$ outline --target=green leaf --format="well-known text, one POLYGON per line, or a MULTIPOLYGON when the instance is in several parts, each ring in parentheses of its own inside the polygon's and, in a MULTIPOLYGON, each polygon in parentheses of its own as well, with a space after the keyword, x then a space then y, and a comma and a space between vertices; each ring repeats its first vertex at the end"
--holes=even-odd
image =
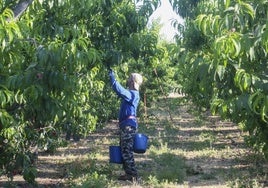
POLYGON ((249 86, 250 87, 252 82, 251 75, 246 73, 247 74, 243 74, 245 75, 243 76, 241 81, 242 81, 243 90, 245 91, 249 90, 249 86))
POLYGON ((253 20, 255 16, 255 12, 253 7, 249 4, 242 1, 240 2, 241 8, 242 10, 243 8, 243 12, 245 12, 250 15, 253 20))
POLYGON ((248 75, 246 75, 246 71, 243 69, 238 69, 236 72, 234 79, 235 85, 240 88, 241 91, 245 91, 245 87, 246 88, 248 87, 247 83, 248 84, 246 79, 244 78, 248 75))
POLYGON ((255 58, 256 60, 255 53, 254 47, 250 47, 249 54, 250 59, 252 62, 255 58))
POLYGON ((210 23, 211 27, 210 25, 211 29, 211 32, 215 35, 219 35, 220 33, 220 26, 221 22, 220 24, 221 20, 221 17, 219 15, 215 15, 217 16, 214 16, 211 25, 210 23))
POLYGON ((222 105, 224 102, 224 100, 222 99, 213 99, 211 105, 211 111, 213 115, 216 115, 218 111, 218 110, 222 105))
POLYGON ((226 70, 225 66, 221 65, 218 65, 217 68, 216 72, 217 72, 219 79, 222 81, 224 77, 225 71, 226 70))
POLYGON ((241 45, 239 41, 233 38, 230 40, 232 41, 235 48, 234 58, 235 56, 236 58, 239 54, 241 50, 241 45))
POLYGON ((225 8, 226 10, 230 5, 230 0, 224 0, 225 8))
MULTIPOLYGON (((265 105, 263 113, 264 112, 266 111, 267 103, 267 96, 266 96, 260 91, 258 91, 256 92, 249 97, 249 101, 248 102, 249 106, 254 113, 258 115, 260 115, 263 108, 263 105, 264 107, 265 105)), ((265 117, 265 115, 262 116, 265 117)))
POLYGON ((37 169, 33 167, 28 167, 24 169, 23 174, 23 178, 28 182, 32 184, 35 183, 35 179, 37 175, 37 169))
POLYGON ((200 16, 199 14, 195 21, 195 25, 197 25, 197 28, 202 31, 203 26, 204 22, 204 20, 206 16, 205 14, 201 14, 200 16))
POLYGON ((42 89, 41 87, 37 87, 34 85, 33 85, 29 87, 24 90, 23 94, 27 97, 28 101, 34 102, 35 101, 36 101, 39 96, 39 91, 40 93, 42 89))
POLYGON ((1 85, 0 84, 0 88, 4 88, 0 90, 0 107, 5 108, 5 106, 9 103, 11 104, 12 103, 14 99, 13 96, 14 98, 13 92, 9 91, 5 86, 1 85))
POLYGON ((2 132, 3 137, 7 138, 5 139, 11 140, 12 138, 16 133, 16 131, 14 127, 10 126, 12 123, 13 118, 6 112, 3 112, 1 109, 0 112, 0 120, 3 126, 4 124, 4 127, 7 127, 3 129, 2 132), (3 120, 5 121, 2 121, 3 120))
POLYGON ((265 101, 263 107, 261 111, 261 115, 262 119, 264 122, 268 123, 268 96, 266 96, 265 101))
POLYGON ((26 71, 28 71, 28 70, 36 67, 38 63, 36 61, 35 63, 31 63, 27 68, 26 71))

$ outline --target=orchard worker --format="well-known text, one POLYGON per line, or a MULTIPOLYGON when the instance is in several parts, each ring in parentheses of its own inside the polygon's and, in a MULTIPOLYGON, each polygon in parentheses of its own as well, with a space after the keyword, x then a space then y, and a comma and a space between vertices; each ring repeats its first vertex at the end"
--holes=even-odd
POLYGON ((123 180, 138 181, 138 175, 137 170, 135 164, 133 152, 134 136, 137 131, 138 125, 136 116, 137 114, 137 110, 140 98, 139 91, 140 86, 143 80, 141 75, 137 73, 132 73, 127 81, 127 89, 122 86, 115 78, 114 72, 110 68, 109 75, 111 84, 113 89, 116 93, 121 99, 121 104, 119 114, 120 141, 121 150, 122 154, 123 162, 123 167, 125 174, 120 176, 117 180, 123 180))

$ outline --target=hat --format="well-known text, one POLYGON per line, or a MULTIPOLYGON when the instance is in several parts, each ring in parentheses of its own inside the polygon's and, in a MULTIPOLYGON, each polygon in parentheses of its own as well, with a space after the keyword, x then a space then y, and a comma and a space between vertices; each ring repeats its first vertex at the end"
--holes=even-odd
POLYGON ((137 73, 133 73, 132 72, 131 77, 134 83, 134 88, 135 90, 139 90, 139 88, 143 81, 142 75, 141 75, 137 73))

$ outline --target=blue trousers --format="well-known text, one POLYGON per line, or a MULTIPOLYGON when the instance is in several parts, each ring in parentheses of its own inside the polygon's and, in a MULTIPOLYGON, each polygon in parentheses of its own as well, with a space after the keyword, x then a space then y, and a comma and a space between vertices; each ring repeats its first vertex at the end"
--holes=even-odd
POLYGON ((129 175, 136 177, 138 175, 137 170, 135 164, 133 148, 134 140, 134 136, 136 132, 136 128, 131 126, 124 126, 124 127, 120 129, 120 144, 122 153, 123 161, 123 168, 126 174, 129 175))

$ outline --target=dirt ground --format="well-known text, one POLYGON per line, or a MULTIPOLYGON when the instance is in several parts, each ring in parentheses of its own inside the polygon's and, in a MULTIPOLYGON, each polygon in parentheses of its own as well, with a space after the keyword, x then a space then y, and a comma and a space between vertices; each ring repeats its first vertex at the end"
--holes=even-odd
MULTIPOLYGON (((178 96, 171 96, 162 103, 149 110, 146 118, 140 120, 140 126, 144 126, 143 130, 154 129, 149 136, 149 140, 161 140, 167 144, 167 149, 172 152, 176 151, 178 155, 182 155, 184 158, 188 167, 186 177, 183 183, 173 187, 194 187, 198 188, 213 187, 217 188, 228 187, 268 187, 268 162, 261 159, 244 144, 243 135, 236 125, 228 121, 222 121, 218 116, 212 116, 209 112, 205 112, 201 115, 195 114, 196 109, 192 106, 188 104, 184 105, 175 104, 175 108, 171 107, 178 96), (259 181, 255 184, 251 181, 259 181)), ((101 159, 104 163, 109 161, 108 151, 109 145, 114 144, 108 140, 116 140, 117 134, 117 121, 111 121, 103 128, 98 130, 87 137, 82 139, 78 142, 71 141, 67 147, 59 148, 55 154, 51 155, 44 153, 39 154, 37 163, 38 175, 37 180, 39 187, 63 187, 70 176, 67 171, 71 161, 81 160, 88 154, 95 150, 101 153, 101 159)), ((30 187, 19 174, 14 177, 14 187, 30 187)), ((143 162, 149 159, 149 154, 135 155, 138 167, 142 166, 143 162)), ((120 187, 141 187, 143 186, 122 182, 120 187)), ((7 177, 0 177, 0 187, 5 187, 7 181, 7 177)))

